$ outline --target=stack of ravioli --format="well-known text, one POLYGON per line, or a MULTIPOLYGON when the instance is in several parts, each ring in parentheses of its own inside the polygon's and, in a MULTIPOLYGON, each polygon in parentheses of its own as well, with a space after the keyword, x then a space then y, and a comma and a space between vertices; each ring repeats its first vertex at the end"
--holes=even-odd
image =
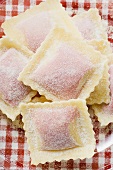
POLYGON ((104 126, 113 121, 113 56, 110 44, 107 39, 107 33, 97 9, 91 9, 87 11, 79 13, 74 17, 70 17, 62 6, 58 0, 47 0, 32 8, 23 13, 4 22, 2 25, 5 35, 0 41, 0 110, 10 118, 13 122, 20 113, 23 118, 24 128, 30 154, 32 164, 37 165, 40 163, 50 162, 55 160, 58 161, 72 159, 81 159, 93 157, 96 143, 95 142, 94 132, 87 105, 91 106, 102 126, 104 126))

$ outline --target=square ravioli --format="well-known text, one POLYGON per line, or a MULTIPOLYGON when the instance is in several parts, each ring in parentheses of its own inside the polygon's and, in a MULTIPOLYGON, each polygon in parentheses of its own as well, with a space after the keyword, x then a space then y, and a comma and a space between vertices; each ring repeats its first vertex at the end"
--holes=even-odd
MULTIPOLYGON (((59 24, 68 28, 68 30, 71 30, 71 25, 73 25, 73 23, 68 15, 65 11, 62 6, 58 0, 46 0, 46 2, 43 2, 38 5, 33 7, 34 8, 29 9, 23 13, 22 13, 15 17, 13 17, 2 24, 2 28, 4 29, 5 34, 9 37, 19 41, 21 43, 26 46, 31 50, 34 52, 36 52, 37 48, 39 48, 41 44, 45 39, 49 32, 51 32, 51 31, 55 24, 59 24)), ((78 35, 80 34, 78 30, 77 36, 78 35)))
POLYGON ((106 26, 102 23, 101 16, 100 17, 99 13, 98 9, 92 9, 94 8, 87 10, 89 11, 82 12, 78 14, 73 17, 72 18, 73 21, 75 25, 81 33, 84 38, 84 39, 89 40, 95 39, 98 40, 104 39, 107 40, 107 33, 105 27, 106 26))
POLYGON ((87 10, 89 11, 82 12, 78 14, 71 18, 73 22, 75 27, 77 27, 80 32, 85 40, 86 40, 88 44, 92 45, 95 49, 101 52, 102 54, 107 55, 112 53, 112 48, 110 46, 110 42, 108 40, 107 32, 107 28, 101 19, 101 15, 100 17, 98 9, 92 9, 94 8, 87 10))
POLYGON ((67 32, 63 29, 58 28, 56 27, 50 35, 44 42, 37 52, 32 58, 28 64, 23 70, 20 74, 18 80, 22 81, 25 84, 31 86, 31 88, 38 91, 40 95, 43 95, 48 99, 53 101, 58 100, 66 100, 74 98, 80 98, 84 99, 88 98, 90 94, 94 89, 95 87, 99 82, 103 74, 104 69, 106 61, 106 59, 103 60, 104 56, 103 56, 98 52, 94 50, 91 46, 87 45, 85 41, 83 41, 80 39, 75 39, 72 34, 67 32))
MULTIPOLYGON (((96 50, 100 51, 104 56, 105 54, 107 59, 108 54, 112 53, 112 48, 111 50, 110 44, 107 39, 107 34, 105 30, 105 27, 102 22, 101 18, 97 9, 90 9, 90 10, 83 12, 80 13, 73 17, 72 19, 76 27, 78 28, 85 40, 87 40, 87 43, 93 46, 96 50)), ((110 100, 109 89, 109 78, 108 69, 108 65, 106 64, 104 71, 103 77, 102 78, 98 85, 96 87, 94 91, 95 92, 92 92, 90 96, 87 100, 87 104, 91 105, 96 103, 97 104, 105 103, 108 104, 110 100)))
MULTIPOLYGON (((103 127, 104 126, 105 126, 112 122, 113 122, 113 64, 111 64, 109 68, 110 80, 110 100, 109 104, 105 104, 97 105, 96 104, 92 106, 92 107, 94 111, 94 112, 98 118, 98 119, 103 127)), ((113 62, 113 59, 112 60, 113 62)))
POLYGON ((103 127, 104 126, 105 126, 112 122, 113 122, 113 108, 112 110, 113 106, 112 102, 113 94, 112 90, 113 88, 113 54, 112 54, 108 55, 109 73, 110 75, 109 81, 110 87, 110 100, 109 104, 104 104, 98 105, 96 104, 92 106, 92 107, 94 111, 94 112, 98 118, 98 119, 103 127))
POLYGON ((72 100, 58 102, 44 103, 38 103, 34 104, 32 103, 26 104, 22 104, 21 107, 23 118, 25 133, 30 151, 31 161, 32 164, 37 165, 40 163, 51 162, 55 160, 58 161, 72 159, 79 159, 77 158, 83 159, 87 157, 88 158, 92 156, 93 156, 95 147, 95 141, 93 128, 90 117, 89 116, 88 109, 84 100, 78 99, 77 100, 71 99, 72 100))
POLYGON ((108 73, 109 69, 108 62, 106 62, 104 69, 103 75, 100 81, 99 80, 99 84, 95 87, 94 91, 90 94, 90 96, 87 100, 87 104, 91 105, 96 104, 106 103, 107 105, 110 101, 110 92, 109 85, 110 87, 109 76, 109 71, 108 73))
POLYGON ((103 54, 105 56, 108 61, 105 65, 106 65, 104 69, 104 72, 102 78, 99 83, 95 88, 95 89, 90 95, 90 96, 87 100, 87 104, 91 105, 94 104, 99 104, 104 103, 108 104, 110 101, 110 93, 109 84, 110 86, 109 79, 109 72, 108 74, 109 68, 108 64, 109 62, 109 55, 112 54, 112 50, 110 46, 110 43, 106 40, 92 40, 87 43, 93 46, 95 50, 100 51, 102 55, 103 54))
POLYGON ((26 86, 21 82, 20 83, 17 79, 20 73, 26 65, 27 64, 30 57, 33 53, 25 48, 23 48, 20 46, 15 42, 7 38, 2 38, 0 41, 0 109, 3 113, 7 115, 7 117, 13 120, 15 120, 16 116, 20 114, 20 111, 19 106, 21 102, 26 102, 30 101, 32 97, 37 93, 30 89, 30 87, 26 86))

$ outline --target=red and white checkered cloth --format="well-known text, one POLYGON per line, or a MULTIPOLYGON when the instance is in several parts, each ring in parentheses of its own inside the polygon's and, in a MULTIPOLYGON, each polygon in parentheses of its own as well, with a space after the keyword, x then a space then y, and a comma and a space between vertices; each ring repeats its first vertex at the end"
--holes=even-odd
MULTIPOLYGON (((95 135, 97 144, 101 144, 99 146, 100 151, 103 148, 107 148, 107 149, 95 154, 92 159, 77 160, 75 161, 73 160, 57 162, 41 164, 37 166, 38 167, 30 165, 30 160, 28 148, 26 141, 25 134, 24 136, 24 131, 20 129, 16 129, 8 123, 8 121, 4 115, 0 113, 0 170, 55 170, 74 170, 72 169, 79 170, 105 170, 109 169, 113 170, 113 144, 112 146, 108 148, 107 147, 111 144, 113 143, 113 123, 104 128, 101 128, 99 123, 96 118, 92 115, 91 115, 94 126, 95 135)), ((61 2, 62 4, 71 15, 76 14, 77 10, 80 8, 87 10, 90 8, 98 8, 101 16, 102 16, 102 19, 106 20, 108 25, 108 38, 111 43, 111 44, 113 48, 113 0, 62 0, 61 2)), ((5 0, 0 0, 0 37, 2 37, 3 33, 3 31, 1 27, 2 22, 3 22, 7 19, 11 18, 13 16, 17 15, 22 12, 36 4, 40 4, 41 0, 9 0, 3 1, 5 0)))

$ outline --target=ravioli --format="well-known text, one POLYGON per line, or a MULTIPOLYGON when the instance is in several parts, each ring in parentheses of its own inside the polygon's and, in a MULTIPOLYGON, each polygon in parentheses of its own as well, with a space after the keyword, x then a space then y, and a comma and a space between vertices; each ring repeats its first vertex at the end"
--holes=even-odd
POLYGON ((79 97, 80 98, 84 99, 88 98, 91 92, 94 91, 95 86, 97 85, 103 74, 104 69, 106 61, 107 60, 103 61, 103 56, 98 52, 97 52, 91 47, 84 42, 79 39, 76 40, 70 33, 65 32, 65 30, 58 28, 59 29, 56 28, 46 40, 39 50, 37 52, 32 58, 32 59, 29 63, 20 74, 18 80, 22 81, 24 84, 32 86, 31 87, 31 88, 38 91, 40 95, 43 95, 48 99, 53 101, 58 100, 66 100, 74 98, 75 99, 79 97))
MULTIPOLYGON (((78 29, 81 33, 84 38, 87 42, 88 44, 93 46, 95 50, 102 52, 100 53, 104 55, 105 55, 108 60, 108 55, 112 53, 112 48, 111 50, 110 44, 107 39, 107 33, 104 25, 97 9, 90 9, 90 10, 83 12, 80 13, 73 17, 72 18, 74 24, 78 29)), ((103 76, 99 83, 95 88, 94 92, 91 93, 89 98, 87 100, 87 104, 91 105, 96 103, 97 104, 105 103, 108 104, 110 100, 109 89, 109 77, 108 70, 109 68, 107 62, 106 64, 103 76)))
POLYGON ((85 101, 79 99, 75 100, 71 100, 58 102, 46 103, 35 103, 23 104, 21 105, 21 109, 23 117, 24 127, 25 130, 30 152, 32 164, 37 165, 39 164, 37 163, 44 163, 47 161, 52 161, 56 160, 57 161, 66 160, 70 158, 75 159, 80 158, 82 159, 86 157, 91 157, 94 153, 95 143, 94 134, 90 118, 89 117, 89 113, 88 113, 85 101))
MULTIPOLYGON (((10 18, 12 19, 7 20, 2 24, 2 28, 3 28, 6 35, 7 36, 15 40, 19 40, 17 41, 22 44, 28 48, 35 53, 36 51, 41 45, 50 32, 51 32, 55 25, 58 25, 64 27, 68 30, 73 30, 74 25, 70 18, 58 0, 52 1, 54 0, 46 0, 46 2, 43 2, 38 5, 37 5, 32 8, 27 10, 23 13, 19 14, 20 15, 10 18)), ((76 30, 77 32, 76 36, 80 35, 80 33, 77 28, 76 30)))
POLYGON ((35 94, 35 93, 30 87, 26 86, 21 82, 20 83, 17 79, 20 73, 28 62, 30 55, 31 57, 32 52, 25 49, 20 48, 20 50, 17 48, 19 48, 18 44, 15 43, 17 42, 13 42, 7 38, 3 38, 0 42, 0 49, 1 53, 0 60, 0 109, 1 109, 3 113, 5 113, 8 117, 9 118, 13 120, 17 117, 16 116, 20 114, 19 105, 22 101, 30 101, 31 99, 35 94))
POLYGON ((113 122, 113 64, 111 64, 109 69, 110 79, 110 100, 109 104, 105 104, 97 105, 96 104, 91 107, 94 109, 94 112, 98 118, 98 119, 103 127, 104 126, 105 126, 112 122, 113 122))

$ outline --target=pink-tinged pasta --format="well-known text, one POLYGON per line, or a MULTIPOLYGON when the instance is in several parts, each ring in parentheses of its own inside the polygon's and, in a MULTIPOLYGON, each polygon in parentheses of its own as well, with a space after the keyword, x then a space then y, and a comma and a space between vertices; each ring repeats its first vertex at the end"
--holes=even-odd
MULTIPOLYGON (((76 29, 76 26, 81 33, 81 34, 88 44, 89 44, 96 50, 100 52, 106 56, 106 58, 108 58, 108 54, 111 54, 112 52, 112 48, 111 50, 110 44, 107 39, 107 36, 106 27, 102 20, 98 10, 93 8, 86 11, 79 13, 73 17, 72 16, 72 20, 75 26, 76 29)), ((106 62, 106 66, 105 66, 103 75, 99 83, 95 88, 95 90, 91 93, 89 98, 87 100, 87 104, 89 105, 105 103, 108 104, 110 100, 109 89, 109 82, 108 65, 106 62)))
POLYGON ((56 53, 54 57, 50 60, 45 63, 38 66, 37 67, 33 73, 31 74, 30 78, 46 89, 51 93, 61 99, 66 99, 77 98, 80 93, 83 84, 81 81, 88 72, 93 68, 93 64, 89 61, 88 57, 77 51, 72 47, 65 43, 61 43, 63 44, 58 48, 56 53))
POLYGON ((8 37, 17 41, 21 44, 34 52, 41 46, 42 42, 46 39, 49 34, 53 29, 54 26, 57 25, 64 28, 68 31, 69 30, 77 37, 82 37, 78 29, 74 28, 74 25, 67 13, 59 1, 60 0, 46 0, 46 1, 34 6, 33 8, 29 9, 22 13, 17 16, 10 18, 12 19, 6 20, 2 25, 3 30, 4 28, 4 32, 8 37), (77 33, 77 34, 74 32, 73 31, 75 29, 77 33))
POLYGON ((104 103, 100 105, 96 105, 96 104, 91 107, 94 109, 94 112, 98 118, 98 119, 103 127, 104 126, 105 126, 112 122, 113 122, 113 65, 112 63, 109 67, 109 72, 110 76, 109 81, 110 79, 110 95, 109 93, 110 97, 110 101, 109 104, 104 104, 104 103))
POLYGON ((90 9, 90 10, 82 12, 78 14, 73 17, 72 18, 74 24, 78 29, 81 33, 84 38, 84 39, 89 40, 100 40, 102 39, 107 40, 107 34, 105 26, 102 21, 101 18, 100 14, 99 16, 99 11, 96 9, 90 9))
MULTIPOLYGON (((59 150, 71 148, 79 146, 78 142, 71 136, 70 131, 70 127, 71 123, 75 122, 75 120, 79 117, 79 113, 78 110, 71 106, 66 106, 68 107, 56 108, 43 108, 45 109, 40 108, 34 109, 30 109, 30 115, 31 119, 34 124, 34 129, 35 127, 36 132, 38 132, 41 138, 41 142, 42 141, 40 150, 59 150)), ((73 125, 73 131, 75 127, 73 125)))
POLYGON ((21 109, 21 113, 23 117, 24 126, 25 134, 27 138, 28 146, 30 153, 31 159, 31 163, 35 165, 37 165, 40 163, 51 162, 55 160, 58 161, 72 159, 76 159, 81 158, 79 159, 89 158, 94 154, 95 142, 93 128, 86 104, 85 100, 77 99, 70 99, 72 100, 65 101, 49 102, 41 103, 39 102, 35 103, 21 104, 20 109, 21 109))
POLYGON ((16 27, 24 34, 25 38, 30 50, 32 50, 34 52, 39 48, 41 44, 45 39, 47 35, 52 28, 53 23, 51 21, 50 17, 49 12, 42 12, 37 15, 32 16, 28 18, 26 18, 26 20, 21 21, 16 27))
POLYGON ((37 90, 41 96, 43 95, 49 100, 55 101, 73 99, 80 98, 84 99, 88 98, 91 92, 93 92, 95 87, 99 82, 102 77, 105 65, 107 63, 107 59, 103 60, 105 57, 101 55, 101 53, 96 51, 84 41, 80 39, 76 39, 73 35, 63 29, 56 26, 46 39, 39 49, 32 57, 32 59, 19 75, 18 80, 22 81, 25 85, 29 85, 33 90, 37 90))
POLYGON ((82 35, 86 40, 91 40, 93 37, 95 32, 94 31, 94 26, 95 26, 93 22, 92 23, 91 19, 86 17, 87 18, 80 18, 79 22, 78 19, 76 23, 76 20, 74 23, 77 28, 78 28, 82 35))
POLYGON ((36 91, 33 91, 30 87, 25 85, 20 81, 17 80, 20 73, 27 64, 30 58, 33 54, 33 52, 29 50, 25 47, 13 40, 8 38, 9 37, 5 37, 0 40, 0 109, 3 113, 7 115, 13 122, 20 113, 20 105, 22 102, 26 102, 24 103, 31 101, 31 98, 35 96, 36 95, 36 91))
POLYGON ((25 86, 21 81, 20 83, 17 79, 19 75, 19 74, 25 66, 26 65, 28 60, 19 52, 15 49, 13 48, 9 48, 11 49, 6 50, 6 52, 0 56, 0 95, 5 102, 13 107, 18 105, 20 101, 24 99, 27 94, 31 91, 31 88, 27 86, 25 86))

